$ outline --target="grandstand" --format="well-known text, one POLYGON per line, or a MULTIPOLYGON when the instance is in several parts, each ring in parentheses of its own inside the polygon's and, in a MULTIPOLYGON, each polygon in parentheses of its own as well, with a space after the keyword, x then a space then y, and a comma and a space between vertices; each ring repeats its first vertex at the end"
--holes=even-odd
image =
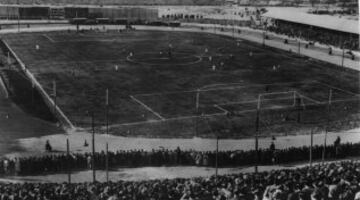
POLYGON ((122 181, 102 183, 24 183, 0 184, 0 193, 3 198, 8 199, 27 199, 31 198, 48 199, 67 199, 71 200, 94 199, 99 199, 103 200, 110 199, 163 199, 174 200, 197 199, 201 200, 216 199, 224 200, 228 199, 251 200, 264 199, 285 200, 289 199, 300 200, 314 199, 319 200, 323 199, 336 200, 360 200, 359 173, 359 162, 355 161, 348 161, 346 162, 336 162, 323 165, 307 166, 295 169, 287 169, 259 172, 261 173, 241 173, 208 177, 210 178, 197 177, 189 179, 184 178, 168 179, 159 179, 144 181, 122 181))
POLYGON ((308 41, 313 41, 321 44, 339 47, 344 47, 348 49, 358 50, 360 48, 359 39, 359 21, 357 20, 346 19, 346 17, 341 18, 337 16, 311 14, 303 12, 298 12, 295 16, 293 11, 280 11, 277 9, 271 9, 262 15, 264 23, 267 25, 267 29, 278 33, 287 34, 293 37, 306 39, 308 41))

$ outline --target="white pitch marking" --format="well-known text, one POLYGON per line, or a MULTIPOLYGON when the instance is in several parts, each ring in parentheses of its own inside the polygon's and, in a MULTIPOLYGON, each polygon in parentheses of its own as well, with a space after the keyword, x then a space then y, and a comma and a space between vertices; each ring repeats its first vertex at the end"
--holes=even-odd
POLYGON ((162 120, 165 120, 165 118, 163 118, 160 114, 156 112, 148 106, 136 98, 134 96, 130 95, 130 98, 134 100, 136 102, 141 105, 146 109, 162 120))
POLYGON ((321 85, 323 85, 331 88, 332 89, 336 89, 346 93, 349 94, 356 96, 360 95, 360 94, 358 94, 345 90, 331 85, 318 81, 313 81, 321 85))
POLYGON ((305 99, 307 99, 316 103, 316 104, 320 104, 321 102, 307 96, 301 94, 297 92, 297 94, 301 97, 305 99))
MULTIPOLYGON (((164 122, 171 121, 181 120, 197 118, 202 118, 217 116, 223 116, 227 114, 225 113, 213 113, 215 114, 198 115, 184 116, 178 117, 168 118, 161 120, 153 120, 145 121, 133 122, 118 124, 114 124, 109 126, 109 128, 114 128, 124 126, 142 125, 147 124, 151 124, 164 122)), ((107 127, 103 126, 102 125, 101 129, 105 129, 107 127)))
POLYGON ((214 107, 215 107, 223 111, 225 115, 226 114, 230 112, 229 111, 225 109, 220 106, 215 104, 214 107))
POLYGON ((51 37, 46 34, 43 34, 43 36, 47 38, 50 42, 55 43, 57 42, 51 38, 51 37))

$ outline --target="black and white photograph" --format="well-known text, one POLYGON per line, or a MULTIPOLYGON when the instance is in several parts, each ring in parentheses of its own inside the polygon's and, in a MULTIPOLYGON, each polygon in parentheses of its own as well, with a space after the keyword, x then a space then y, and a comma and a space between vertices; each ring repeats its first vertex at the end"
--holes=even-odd
POLYGON ((360 49, 359 0, 0 0, 0 200, 360 200, 360 49))

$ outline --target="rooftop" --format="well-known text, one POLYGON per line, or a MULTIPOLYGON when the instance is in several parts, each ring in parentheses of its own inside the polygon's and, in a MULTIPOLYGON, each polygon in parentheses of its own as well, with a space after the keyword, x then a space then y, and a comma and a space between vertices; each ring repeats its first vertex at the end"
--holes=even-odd
POLYGON ((309 25, 333 30, 340 31, 348 33, 359 34, 359 20, 351 20, 344 17, 325 15, 321 15, 309 14, 305 12, 298 12, 294 14, 295 10, 289 10, 281 9, 283 10, 273 9, 268 9, 270 10, 262 15, 262 16, 291 22, 309 25))

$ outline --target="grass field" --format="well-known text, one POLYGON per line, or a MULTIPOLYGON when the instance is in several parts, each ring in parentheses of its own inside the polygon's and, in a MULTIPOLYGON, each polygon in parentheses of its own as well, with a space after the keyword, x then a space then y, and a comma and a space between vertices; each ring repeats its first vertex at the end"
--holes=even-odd
MULTIPOLYGON (((230 38, 208 34, 198 33, 142 31, 118 33, 114 32, 102 33, 90 32, 79 34, 63 32, 20 34, 5 35, 3 38, 40 82, 49 95, 53 93, 53 82, 56 81, 57 95, 57 104, 74 125, 89 129, 91 122, 89 113, 94 112, 97 126, 104 127, 105 119, 106 88, 109 90, 109 121, 111 133, 121 135, 144 135, 154 137, 190 137, 195 136, 212 137, 217 131, 229 137, 241 137, 253 134, 258 95, 262 96, 262 122, 268 131, 279 133, 298 131, 312 124, 323 123, 327 117, 326 106, 329 96, 329 91, 332 90, 332 110, 331 121, 356 121, 359 109, 358 96, 360 90, 359 73, 354 71, 341 69, 287 52, 264 47, 245 41, 236 41, 230 38), (301 123, 294 120, 301 109, 301 123), (227 113, 236 113, 237 116, 228 117, 227 113), (300 103, 296 104, 296 98, 302 99, 300 103)), ((352 126, 350 122, 337 124, 335 128, 345 129, 352 126)))

